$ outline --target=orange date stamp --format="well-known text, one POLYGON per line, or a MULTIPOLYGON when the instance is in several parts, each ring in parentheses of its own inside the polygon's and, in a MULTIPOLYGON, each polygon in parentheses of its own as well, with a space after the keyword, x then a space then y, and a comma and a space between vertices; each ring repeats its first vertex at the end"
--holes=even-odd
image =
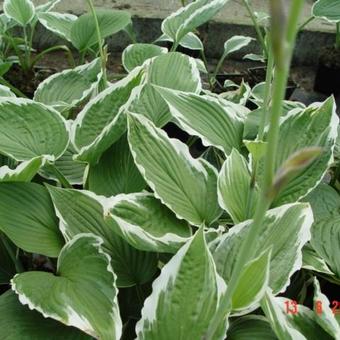
MULTIPOLYGON (((299 306, 296 300, 286 300, 284 303, 285 307, 285 311, 287 314, 296 315, 299 313, 299 306)), ((340 301, 334 300, 333 300, 328 307, 331 308, 333 315, 340 314, 340 301)), ((324 303, 320 300, 316 300, 314 304, 314 309, 317 315, 322 315, 324 307, 323 304, 324 303)))

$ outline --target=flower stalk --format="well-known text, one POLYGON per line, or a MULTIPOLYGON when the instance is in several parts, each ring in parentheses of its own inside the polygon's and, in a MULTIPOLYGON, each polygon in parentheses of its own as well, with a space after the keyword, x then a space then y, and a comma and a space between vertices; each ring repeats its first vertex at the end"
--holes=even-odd
POLYGON ((258 202, 253 220, 243 242, 230 279, 226 293, 222 298, 215 316, 212 320, 206 335, 202 339, 212 340, 216 331, 221 324, 232 309, 231 301, 238 284, 245 265, 252 259, 255 254, 252 245, 259 232, 265 217, 265 215, 272 202, 272 196, 268 195, 273 184, 275 161, 279 135, 279 121, 282 114, 282 105, 289 74, 289 70, 296 37, 298 30, 298 19, 301 12, 304 0, 296 0, 292 2, 287 22, 282 22, 283 15, 282 10, 282 3, 278 5, 279 0, 271 0, 271 11, 272 25, 272 33, 273 33, 273 27, 280 21, 285 30, 278 35, 276 29, 272 35, 272 48, 275 66, 273 86, 272 103, 270 114, 270 124, 266 142, 268 142, 267 150, 264 162, 264 171, 261 186, 261 197, 258 202))

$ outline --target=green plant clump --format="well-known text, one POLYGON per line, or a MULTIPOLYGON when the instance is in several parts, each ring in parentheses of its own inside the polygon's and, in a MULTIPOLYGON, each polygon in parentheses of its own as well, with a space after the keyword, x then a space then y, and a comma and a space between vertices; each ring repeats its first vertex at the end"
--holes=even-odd
MULTIPOLYGON (((32 99, 21 98, 5 85, 0 86, 0 314, 0 339, 60 339, 231 340, 252 339, 340 339, 339 302, 325 291, 325 287, 340 287, 340 201, 338 183, 339 142, 337 138, 339 122, 334 97, 308 106, 284 99, 303 0, 291 0, 286 17, 284 1, 272 0, 265 20, 274 23, 255 27, 262 52, 259 58, 267 64, 267 81, 252 88, 247 84, 236 85, 227 80, 221 95, 214 92, 217 74, 226 57, 249 44, 253 39, 241 36, 232 37, 224 44, 224 53, 218 66, 212 73, 208 70, 203 46, 196 29, 217 14, 228 0, 195 0, 163 20, 161 37, 154 44, 136 43, 129 13, 96 10, 89 0, 90 13, 78 17, 51 11, 55 1, 36 7, 28 0, 5 0, 3 21, 10 28, 14 23, 22 28, 24 40, 5 33, 2 43, 11 43, 24 69, 31 67, 39 56, 31 59, 31 38, 37 22, 69 41, 79 52, 79 65, 51 76, 39 85, 32 99), (112 84, 106 75, 107 49, 104 39, 124 29, 134 41, 123 52, 121 60, 127 75, 112 84), (170 138, 166 132, 168 123, 174 123, 191 136, 187 141, 170 138), (200 58, 196 59, 178 51, 179 46, 200 52, 200 58), (160 41, 167 41, 171 49, 159 46, 160 41), (204 150, 195 148, 199 139, 204 150)), ((248 0, 244 4, 252 10, 248 0)))

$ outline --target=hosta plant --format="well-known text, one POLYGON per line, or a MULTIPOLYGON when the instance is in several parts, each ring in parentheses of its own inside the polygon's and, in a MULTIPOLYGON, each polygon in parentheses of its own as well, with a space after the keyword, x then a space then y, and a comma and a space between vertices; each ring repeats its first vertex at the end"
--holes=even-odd
POLYGON ((0 335, 7 339, 193 339, 340 339, 340 327, 335 315, 337 308, 324 291, 324 284, 338 285, 340 281, 339 244, 339 193, 328 184, 326 175, 333 162, 339 122, 333 97, 307 107, 300 103, 283 101, 303 0, 291 2, 286 21, 282 21, 283 2, 270 1, 271 19, 282 26, 272 25, 267 82, 252 89, 244 83, 242 92, 217 94, 203 88, 198 61, 174 50, 197 27, 212 17, 227 1, 197 1, 189 4, 164 20, 161 30, 174 42, 173 52, 147 44, 133 44, 123 52, 123 62, 128 74, 116 83, 99 86, 105 73, 100 59, 54 75, 40 84, 32 99, 17 98, 8 88, 0 87, 0 280, 2 292, 0 296, 0 335), (174 123, 192 137, 188 142, 169 137, 166 131, 169 123, 174 123), (202 141, 204 151, 195 149, 191 140, 202 141), (251 101, 256 110, 250 111, 245 105, 251 101))
POLYGON ((57 50, 64 50, 68 55, 72 55, 68 47, 64 45, 53 46, 42 51, 34 54, 33 41, 36 28, 40 15, 45 15, 51 11, 60 0, 51 0, 41 5, 36 6, 29 0, 5 0, 3 6, 4 13, 1 16, 0 32, 1 34, 1 58, 7 62, 15 62, 19 64, 24 74, 28 76, 32 73, 35 66, 40 59, 47 53, 57 50))
POLYGON ((340 6, 338 1, 334 0, 318 0, 314 5, 312 9, 312 16, 317 18, 321 18, 331 23, 335 24, 336 28, 336 40, 335 45, 336 49, 340 49, 340 6))
POLYGON ((90 55, 95 56, 100 56, 102 69, 102 83, 101 88, 106 87, 107 83, 106 72, 107 52, 107 48, 104 44, 106 38, 113 35, 121 30, 125 30, 132 40, 135 40, 134 32, 132 27, 131 16, 128 12, 123 11, 103 9, 99 10, 95 9, 92 0, 86 0, 90 11, 78 17, 72 14, 55 12, 41 13, 38 17, 40 23, 46 28, 63 39, 71 43, 74 48, 79 52, 79 64, 84 64, 85 56, 90 55))

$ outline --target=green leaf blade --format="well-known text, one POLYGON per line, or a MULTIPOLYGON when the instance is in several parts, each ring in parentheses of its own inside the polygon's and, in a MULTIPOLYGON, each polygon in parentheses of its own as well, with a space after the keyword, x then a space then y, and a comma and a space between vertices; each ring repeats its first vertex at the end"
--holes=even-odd
POLYGON ((60 228, 66 240, 70 240, 77 235, 83 233, 92 233, 102 238, 104 242, 102 246, 105 252, 110 255, 113 269, 117 276, 117 287, 129 287, 138 284, 142 284, 149 281, 154 275, 157 269, 157 258, 154 253, 150 253, 139 251, 131 246, 124 240, 117 233, 108 222, 104 220, 104 212, 100 197, 97 196, 90 192, 70 189, 62 189, 49 186, 48 189, 52 198, 58 216, 60 221, 60 228))
MULTIPOLYGON (((216 273, 214 264, 204 239, 203 229, 202 228, 196 234, 191 241, 181 248, 173 258, 163 268, 159 278, 154 281, 152 294, 146 299, 142 313, 142 317, 136 326, 137 339, 155 339, 159 340, 164 339, 169 339, 169 333, 173 339, 200 339, 205 335, 211 319, 215 312, 221 295, 225 293, 226 287, 216 273)), ((215 334, 215 339, 223 339, 226 331, 226 326, 224 323, 219 330, 219 334, 215 334)))
POLYGON ((172 52, 160 55, 154 59, 148 69, 148 80, 151 84, 163 87, 175 89, 185 92, 189 92, 200 93, 202 86, 199 71, 196 63, 194 59, 178 52, 172 52), (169 69, 175 69, 177 72, 169 72, 169 69))
POLYGON ((179 43, 186 34, 193 31, 196 28, 208 21, 217 14, 220 9, 226 4, 227 0, 214 0, 210 1, 206 0, 198 0, 183 7, 166 18, 162 23, 162 32, 173 39, 175 41, 179 43))
POLYGON ((3 6, 4 12, 6 16, 16 21, 19 25, 24 26, 25 26, 30 23, 33 19, 35 14, 35 10, 34 5, 30 0, 5 0, 3 6))
POLYGON ((89 167, 88 180, 88 185, 90 190, 99 195, 103 195, 108 197, 123 193, 127 194, 141 191, 146 188, 146 184, 135 164, 127 142, 127 138, 125 134, 107 150, 103 154, 98 163, 89 167))
MULTIPOLYGON (((93 19, 93 16, 90 12, 81 16, 76 20, 72 26, 71 31, 71 40, 73 45, 80 51, 85 51, 90 48, 94 45, 98 43, 98 40, 95 23, 93 19)), ((128 12, 119 10, 105 9, 97 9, 96 14, 102 39, 114 34, 123 29, 131 22, 131 16, 128 12)))
POLYGON ((268 286, 269 278, 270 261, 271 253, 271 249, 265 251, 259 256, 254 260, 250 261, 245 267, 240 277, 238 286, 233 294, 232 299, 232 309, 233 313, 239 313, 244 314, 244 311, 250 309, 260 301, 263 297, 268 286))
POLYGON ((137 68, 132 72, 128 76, 112 85, 91 100, 78 115, 72 127, 72 136, 73 142, 78 151, 76 159, 81 161, 85 161, 93 164, 97 163, 102 153, 106 150, 126 132, 126 121, 125 110, 129 103, 129 99, 134 88, 140 84, 143 73, 141 68, 137 68))
POLYGON ((91 234, 80 234, 67 243, 63 248, 58 259, 58 276, 43 272, 28 272, 16 275, 12 281, 12 288, 19 296, 21 303, 26 304, 32 309, 36 309, 46 317, 50 317, 70 326, 76 327, 90 335, 107 339, 120 339, 122 325, 118 309, 117 294, 118 292, 115 285, 116 277, 110 265, 109 256, 101 249, 102 239, 91 234), (99 305, 103 312, 97 313, 94 305, 99 305))
POLYGON ((256 204, 259 198, 259 191, 255 183, 253 188, 251 188, 251 175, 248 163, 240 153, 235 149, 233 149, 229 157, 228 155, 223 165, 218 178, 218 193, 219 203, 222 208, 225 209, 232 218, 235 223, 239 223, 254 215, 256 204))
POLYGON ((139 43, 129 45, 125 48, 122 54, 122 63, 124 67, 128 72, 132 71, 135 67, 141 66, 147 60, 165 53, 167 53, 167 49, 151 44, 139 43))
POLYGON ((268 321, 267 321, 265 317, 257 315, 249 315, 241 318, 237 318, 234 322, 232 322, 228 330, 227 337, 228 340, 246 340, 250 339, 257 340, 277 340, 277 338, 273 332, 268 321))
POLYGON ((225 42, 224 47, 224 55, 227 56, 230 54, 235 52, 249 45, 253 40, 254 39, 250 37, 235 35, 237 36, 234 36, 225 42))
POLYGON ((340 5, 338 1, 336 0, 318 0, 313 6, 312 10, 312 14, 316 17, 325 19, 330 22, 336 22, 336 23, 340 22, 340 5))
POLYGON ((321 181, 333 160, 333 151, 337 135, 337 127, 340 119, 336 116, 334 99, 331 97, 320 105, 308 107, 304 110, 298 109, 293 110, 287 115, 283 119, 280 126, 279 139, 286 142, 280 143, 278 147, 275 168, 276 170, 292 155, 297 151, 307 147, 321 147, 324 151, 321 156, 311 163, 310 165, 288 182, 275 200, 274 205, 278 206, 284 203, 294 202, 304 197, 316 187, 321 181), (301 131, 309 131, 305 134, 298 133, 301 131))
POLYGON ((109 217, 114 223, 114 227, 119 230, 119 234, 128 242, 137 249, 148 251, 175 253, 188 239, 191 235, 191 229, 185 221, 177 219, 173 213, 151 194, 143 193, 138 194, 120 195, 109 200, 106 203, 109 217))
MULTIPOLYGON (((253 246, 255 247, 254 256, 258 256, 266 249, 272 247, 272 256, 270 262, 270 270, 269 287, 273 290, 274 294, 284 291, 290 282, 290 278, 294 272, 300 269, 302 265, 302 248, 311 237, 310 231, 313 220, 312 210, 308 204, 299 203, 289 204, 268 211, 256 241, 253 246)), ((240 245, 251 225, 251 219, 233 227, 228 233, 217 238, 211 245, 217 269, 219 273, 228 284, 230 279, 240 247, 240 245)))
POLYGON ((33 183, 0 183, 0 229, 19 247, 29 252, 36 253, 52 257, 57 257, 64 243, 63 239, 58 228, 58 223, 54 211, 53 206, 47 191, 43 186, 33 183))
POLYGON ((77 19, 77 16, 68 13, 48 12, 38 13, 38 19, 41 24, 49 30, 63 38, 67 40, 67 41, 71 41, 71 30, 72 26, 77 19))
POLYGON ((182 127, 191 134, 199 136, 202 140, 204 145, 209 146, 213 145, 228 154, 231 152, 232 148, 240 149, 242 140, 243 128, 242 123, 233 110, 224 108, 217 100, 209 97, 200 96, 195 94, 176 91, 163 88, 157 86, 157 90, 162 96, 168 104, 172 115, 177 119, 182 127))
POLYGON ((63 115, 67 116, 70 109, 80 104, 84 101, 94 92, 98 85, 101 78, 101 68, 100 59, 98 58, 91 62, 91 63, 79 66, 73 69, 64 70, 49 77, 40 83, 34 94, 34 100, 55 107, 58 111, 63 113, 63 115))
POLYGON ((128 138, 131 150, 137 166, 149 185, 154 191, 157 198, 160 198, 162 202, 175 212, 179 218, 183 218, 193 224, 198 225, 205 223, 209 224, 219 216, 220 212, 217 203, 217 196, 216 192, 217 180, 216 170, 202 160, 193 159, 189 153, 188 148, 178 140, 168 138, 165 132, 157 128, 149 121, 140 115, 128 114, 128 138))
POLYGON ((0 321, 0 325, 3 337, 7 339, 24 339, 47 340, 45 339, 56 340, 60 339, 69 340, 90 340, 91 337, 73 327, 68 327, 50 318, 45 318, 39 313, 35 311, 31 311, 27 306, 23 306, 19 301, 15 293, 11 291, 8 291, 0 296, 0 312, 1 316, 0 321))
POLYGON ((69 142, 69 136, 66 122, 57 111, 44 105, 27 99, 11 98, 0 98, 0 151, 18 161, 30 160, 38 156, 45 156, 52 160, 56 159, 63 154, 69 142))
POLYGON ((156 90, 153 85, 160 86, 171 89, 175 89, 186 92, 200 93, 202 86, 199 71, 196 63, 194 59, 180 53, 175 52, 171 52, 159 56, 150 61, 146 72, 147 76, 147 80, 129 107, 129 111, 142 114, 150 119, 156 126, 161 127, 171 120, 171 115, 167 104, 162 97, 156 90), (175 69, 177 72, 169 72, 169 69, 175 69))

